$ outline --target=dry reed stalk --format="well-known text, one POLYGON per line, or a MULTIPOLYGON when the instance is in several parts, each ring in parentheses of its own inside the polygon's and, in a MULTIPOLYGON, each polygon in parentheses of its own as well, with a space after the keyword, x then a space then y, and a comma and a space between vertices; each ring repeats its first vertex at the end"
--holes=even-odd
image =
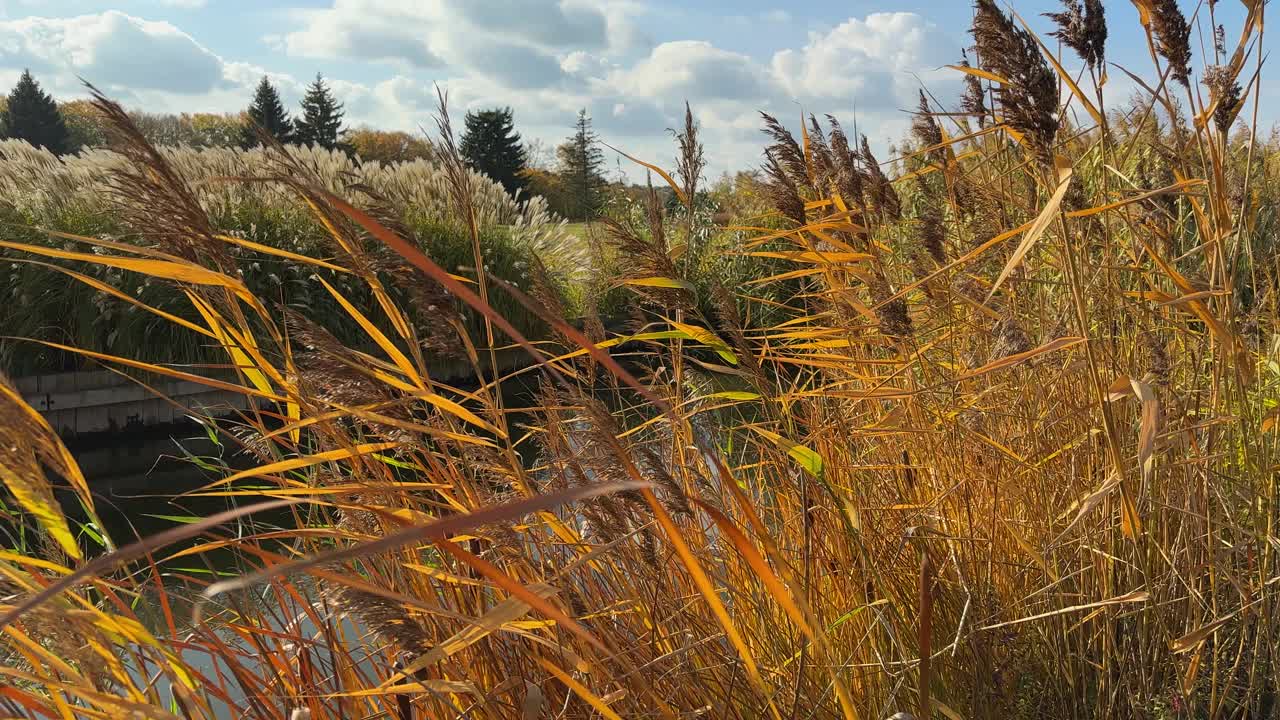
MULTIPOLYGON (((263 360, 289 369, 271 384, 301 405, 298 432, 246 417, 245 444, 270 463, 303 462, 291 470, 263 470, 255 486, 319 495, 293 534, 254 531, 200 540, 186 558, 232 545, 268 573, 318 553, 446 516, 478 512, 519 492, 536 498, 639 477, 654 487, 468 528, 470 546, 389 548, 346 564, 309 567, 318 581, 271 583, 254 606, 235 600, 219 631, 191 635, 133 612, 154 574, 89 560, 88 571, 7 558, 2 565, 5 613, 57 591, 45 609, 77 608, 93 619, 74 630, 118 658, 138 656, 164 682, 184 688, 166 651, 216 654, 227 668, 173 694, 189 717, 230 706, 237 716, 274 720, 304 705, 314 719, 420 714, 498 718, 551 711, 568 720, 602 717, 770 717, 781 702, 817 718, 882 717, 895 707, 967 717, 1269 716, 1274 711, 1276 508, 1274 379, 1263 344, 1244 357, 1265 379, 1254 383, 1220 359, 1236 331, 1236 307, 1253 316, 1264 339, 1276 325, 1274 267, 1262 258, 1271 229, 1264 212, 1222 235, 1214 215, 1232 191, 1265 203, 1276 194, 1275 168, 1204 126, 1153 127, 1148 99, 1111 112, 1106 143, 1092 129, 1038 138, 1073 163, 1080 185, 1039 262, 1018 277, 1015 305, 984 306, 1006 245, 1037 215, 1042 170, 987 136, 959 144, 953 165, 906 181, 851 144, 838 123, 806 122, 808 153, 776 122, 771 123, 767 191, 784 215, 714 259, 660 257, 672 238, 703 231, 702 220, 639 205, 618 239, 654 273, 693 283, 678 271, 762 257, 777 265, 710 293, 714 319, 688 300, 674 326, 665 307, 631 303, 642 338, 622 342, 598 325, 585 334, 558 319, 539 357, 561 356, 528 413, 505 412, 506 439, 463 418, 486 410, 481 394, 430 382, 371 339, 369 353, 341 347, 324 317, 277 317, 281 338, 229 318, 237 333, 253 333, 263 360), (387 650, 359 663, 362 641, 322 617, 313 636, 275 618, 310 617, 326 583, 337 581, 334 595, 387 650), (826 230, 836 193, 850 209, 848 226, 826 230), (914 283, 898 285, 925 252, 935 260, 914 283), (432 660, 421 668, 391 662, 404 649, 432 660), (423 401, 416 381, 459 407, 423 401), (1102 379, 1104 411, 1086 389, 1102 379), (1182 176, 1183 190, 1146 197, 1182 176), (1248 190, 1214 178, 1248 177, 1248 190), (1067 307, 1073 329, 1053 329, 1067 307), (1166 147, 1206 147, 1179 157, 1166 147), (948 222, 963 241, 946 245, 948 222), (1216 294, 1232 272, 1232 295, 1216 294), (353 454, 388 439, 396 446, 353 454), (910 528, 938 528, 926 540, 910 528)), ((60 693, 109 718, 139 697, 167 711, 173 704, 106 661, 112 685, 91 680, 93 657, 36 627, 27 645, 7 631, 0 643, 6 659, 46 648, 72 667, 15 682, 0 698, 0 712, 58 715, 60 693)), ((351 253, 355 282, 400 287, 425 280, 378 254, 382 231, 396 231, 397 192, 327 176, 319 155, 304 157, 307 199, 345 193, 378 218, 361 223, 335 199, 321 209, 351 253)), ((692 113, 686 108, 678 186, 692 196, 700 181, 692 113)), ((407 357, 414 349, 375 300, 360 307, 407 357)), ((1086 33, 1094 4, 1068 5, 1063 32, 1086 33)), ((482 341, 459 335, 469 359, 482 341)), ((1017 33, 998 41, 1022 54, 1017 33)), ((596 278, 598 289, 628 278, 596 278)))

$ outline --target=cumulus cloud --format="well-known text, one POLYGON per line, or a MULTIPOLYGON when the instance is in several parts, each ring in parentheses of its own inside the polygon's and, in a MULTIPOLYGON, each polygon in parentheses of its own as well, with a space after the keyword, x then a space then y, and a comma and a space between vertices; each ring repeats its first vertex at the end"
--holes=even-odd
POLYGON ((31 67, 34 71, 58 73, 64 76, 80 76, 104 89, 150 90, 194 95, 214 91, 225 84, 224 61, 170 23, 148 21, 115 11, 65 18, 25 18, 0 22, 0 67, 31 67))
POLYGON ((450 67, 481 75, 516 89, 546 86, 563 80, 562 56, 575 50, 604 51, 610 44, 625 13, 606 12, 593 4, 579 0, 526 0, 517 4, 503 0, 334 0, 330 7, 305 13, 303 27, 282 36, 282 45, 291 55, 388 61, 412 68, 450 67))
MULTIPOLYGON (((916 88, 924 81, 940 97, 955 96, 955 73, 938 74, 937 68, 958 59, 960 42, 915 13, 879 13, 849 20, 825 31, 812 33, 802 45, 768 55, 739 53, 699 39, 654 43, 640 29, 645 6, 629 0, 330 0, 322 8, 292 11, 293 24, 267 39, 267 45, 290 56, 343 60, 351 75, 329 79, 352 123, 407 130, 429 127, 436 105, 435 82, 449 89, 453 112, 510 104, 524 136, 558 142, 566 136, 579 108, 589 110, 603 139, 658 161, 672 156, 665 128, 678 125, 687 99, 704 128, 704 139, 716 170, 755 164, 761 143, 758 110, 793 119, 801 109, 859 120, 881 144, 906 132, 916 88)), ((0 81, 29 66, 59 97, 74 93, 79 75, 128 103, 155 109, 232 111, 243 107, 258 77, 267 72, 292 106, 306 84, 288 75, 217 55, 174 25, 111 11, 77 17, 0 20, 0 81)), ((751 21, 789 22, 784 11, 769 11, 751 21)), ((167 0, 190 5, 195 0, 167 0)))
POLYGON ((498 34, 514 40, 544 47, 565 47, 594 48, 603 47, 607 39, 607 20, 599 9, 586 4, 572 5, 554 0, 536 0, 516 3, 505 0, 445 0, 436 4, 439 19, 463 18, 473 28, 488 34, 498 34))
POLYGON ((306 13, 304 25, 299 29, 282 36, 279 44, 291 55, 306 57, 341 58, 397 62, 420 68, 442 65, 442 61, 431 48, 430 35, 424 30, 430 18, 416 2, 376 2, 372 0, 337 0, 331 8, 306 13))
POLYGON ((761 66, 745 55, 720 49, 705 41, 677 41, 660 44, 645 58, 630 69, 616 73, 613 79, 628 94, 650 98, 672 98, 681 103, 686 99, 699 101, 712 100, 761 101, 776 93, 778 88, 772 81, 768 68, 761 66))
POLYGON ((960 48, 950 37, 915 13, 873 13, 864 19, 852 18, 826 33, 812 33, 807 44, 801 49, 788 49, 776 53, 772 62, 773 73, 793 96, 822 100, 852 98, 874 107, 884 107, 909 96, 927 74, 931 76, 938 67, 957 60, 960 48))

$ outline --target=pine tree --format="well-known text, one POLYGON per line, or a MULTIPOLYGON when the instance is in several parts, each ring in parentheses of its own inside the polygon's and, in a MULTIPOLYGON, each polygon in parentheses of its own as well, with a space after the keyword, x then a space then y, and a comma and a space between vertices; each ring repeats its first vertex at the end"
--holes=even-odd
POLYGON ((601 209, 603 202, 603 188, 606 183, 601 171, 604 165, 603 153, 598 146, 598 138, 592 129, 590 117, 584 109, 579 112, 574 134, 558 148, 560 167, 559 172, 566 190, 566 209, 571 219, 586 220, 595 217, 601 209))
POLYGON ((498 182, 512 195, 526 185, 520 173, 525 169, 527 157, 519 134, 515 132, 512 109, 507 108, 466 113, 465 128, 459 149, 463 157, 472 168, 498 182))
POLYGON ((346 133, 341 121, 344 115, 343 105, 337 102, 322 76, 318 73, 315 80, 308 88, 302 101, 303 117, 296 122, 295 141, 304 145, 313 145, 329 149, 343 149, 342 136, 346 133))
POLYGON ((292 142, 294 130, 293 123, 283 105, 276 89, 264 74, 256 89, 253 101, 247 111, 249 121, 244 128, 243 144, 247 147, 257 146, 259 140, 257 135, 259 126, 280 143, 292 142))
POLYGON ((0 137, 24 140, 33 145, 57 154, 70 151, 70 138, 65 122, 53 98, 43 91, 28 70, 24 70, 17 84, 9 94, 4 112, 0 117, 0 137))

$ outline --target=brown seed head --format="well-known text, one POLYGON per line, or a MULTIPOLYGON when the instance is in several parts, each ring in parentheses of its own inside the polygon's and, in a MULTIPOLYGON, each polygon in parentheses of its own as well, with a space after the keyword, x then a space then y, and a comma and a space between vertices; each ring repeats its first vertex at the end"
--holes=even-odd
POLYGON ((810 151, 814 168, 815 186, 824 194, 835 180, 837 173, 833 153, 822 130, 815 117, 810 115, 810 151))
POLYGON ((850 147, 847 137, 837 119, 831 115, 827 115, 830 128, 830 146, 837 175, 836 181, 841 195, 847 203, 865 204, 865 176, 859 165, 858 152, 850 147))
POLYGON ((936 202, 926 196, 925 201, 918 214, 919 226, 919 236, 921 245, 936 262, 945 263, 946 257, 944 240, 945 230, 941 212, 936 202))
POLYGON ((704 148, 698 136, 699 128, 693 117, 689 104, 686 102, 684 129, 675 133, 679 151, 676 170, 686 195, 692 201, 696 196, 699 181, 706 164, 704 148))
POLYGON ((764 170, 770 181, 768 187, 771 200, 777 210, 785 217, 791 220, 797 225, 802 225, 806 224, 805 209, 805 204, 799 193, 797 186, 771 147, 765 153, 766 160, 764 170))
POLYGON ((1059 26, 1058 30, 1050 33, 1075 51, 1090 67, 1097 68, 1104 62, 1107 31, 1102 0, 1085 0, 1082 6, 1081 0, 1063 0, 1064 12, 1044 13, 1059 26))
MULTIPOLYGON (((980 128, 985 126, 987 111, 985 103, 985 93, 978 77, 966 73, 964 77, 965 90, 962 96, 960 105, 962 112, 977 117, 980 128)), ((971 67, 966 53, 961 62, 961 67, 971 67)))
MULTIPOLYGON (((942 132, 933 116, 932 110, 922 89, 919 93, 919 111, 914 118, 912 126, 912 132, 922 149, 927 148, 934 148, 943 142, 942 132)), ((940 153, 940 150, 934 150, 933 153, 940 153)))
POLYGON ((809 176, 803 150, 792 134, 774 117, 766 113, 761 113, 765 126, 764 132, 774 141, 767 149, 766 153, 772 153, 779 164, 788 174, 793 184, 802 187, 809 184, 809 176))
POLYGON ((1216 65, 1205 69, 1203 74, 1202 83, 1209 89, 1211 100, 1217 103, 1213 116, 1218 130, 1224 135, 1228 132, 1237 107, 1241 101, 1241 87, 1236 80, 1229 67, 1216 65))
POLYGON ((1177 0, 1154 0, 1151 16, 1151 27, 1156 40, 1157 50, 1169 62, 1172 77, 1185 85, 1189 85, 1191 53, 1189 43, 1190 29, 1185 17, 1178 6, 1177 0))
POLYGON ((901 218, 901 205, 900 200, 889 179, 881 168, 880 164, 872 152, 867 138, 864 134, 861 139, 861 149, 860 156, 864 169, 866 194, 872 205, 888 219, 897 220, 901 218))
POLYGON ((1052 164, 1052 148, 1059 124, 1057 115, 1059 95, 1057 78, 1045 61, 1034 38, 1018 26, 996 6, 994 0, 977 0, 972 32, 978 49, 981 67, 1009 81, 997 90, 1006 123, 1023 136, 1030 150, 1045 165, 1052 164))

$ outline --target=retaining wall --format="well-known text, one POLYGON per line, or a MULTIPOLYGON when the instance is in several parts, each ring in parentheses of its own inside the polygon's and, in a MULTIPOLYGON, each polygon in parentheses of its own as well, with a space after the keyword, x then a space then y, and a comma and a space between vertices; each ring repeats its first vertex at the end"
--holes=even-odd
POLYGON ((206 414, 225 415, 248 407, 248 399, 237 393, 214 389, 201 384, 154 376, 146 380, 151 389, 118 374, 108 371, 85 371, 15 378, 14 383, 28 404, 40 412, 59 434, 70 436, 168 424, 183 421, 192 410, 200 410, 206 414), (157 392, 169 400, 156 396, 157 392))

